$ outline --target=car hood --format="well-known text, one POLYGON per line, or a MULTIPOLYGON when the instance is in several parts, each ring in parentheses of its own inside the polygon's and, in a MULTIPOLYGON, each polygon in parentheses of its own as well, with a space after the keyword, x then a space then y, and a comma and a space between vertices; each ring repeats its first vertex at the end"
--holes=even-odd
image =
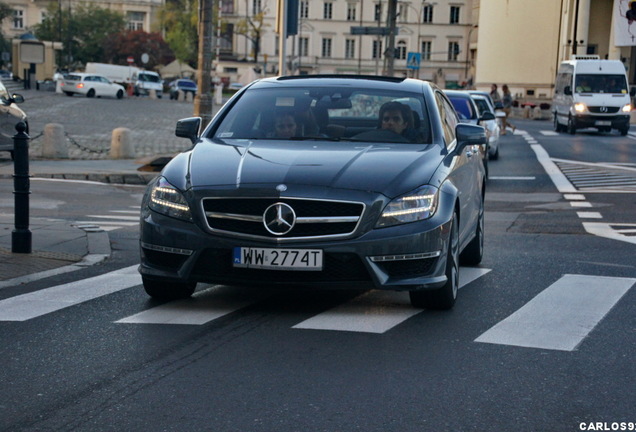
POLYGON ((441 162, 440 147, 434 145, 414 144, 390 144, 339 142, 257 140, 253 141, 235 140, 221 143, 204 140, 195 146, 189 159, 191 187, 211 187, 228 186, 234 188, 278 184, 351 189, 378 192, 389 196, 406 192, 427 183, 441 162))

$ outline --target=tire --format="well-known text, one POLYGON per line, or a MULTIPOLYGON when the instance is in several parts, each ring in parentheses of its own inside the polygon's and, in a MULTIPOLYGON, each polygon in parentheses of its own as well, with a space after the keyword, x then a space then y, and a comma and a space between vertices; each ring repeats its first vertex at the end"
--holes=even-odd
POLYGON ((142 276, 142 280, 145 292, 151 297, 160 300, 171 300, 187 298, 193 294, 196 288, 196 283, 183 283, 160 281, 148 279, 142 276))
POLYGON ((86 96, 87 98, 91 98, 95 97, 95 90, 93 89, 91 89, 87 92, 86 96))
POLYGON ((576 127, 574 119, 570 116, 568 118, 567 129, 567 133, 571 135, 575 135, 576 131, 576 127))
POLYGON ((624 128, 619 130, 621 136, 626 136, 628 134, 629 128, 624 128))
POLYGON ((118 99, 122 99, 124 97, 124 93, 123 90, 119 90, 116 95, 117 100, 118 99))
POLYGON ((558 118, 556 113, 555 112, 553 121, 554 123, 554 131, 559 132, 560 132, 563 130, 562 125, 558 122, 558 118))
POLYGON ((490 152, 488 156, 490 160, 497 160, 499 157, 499 146, 497 145, 495 152, 491 154, 490 152))
POLYGON ((484 234, 485 218, 484 203, 482 198, 479 212, 477 225, 475 232, 475 236, 460 255, 460 263, 469 266, 475 266, 481 263, 483 258, 484 244, 484 234))
POLYGON ((447 281, 443 287, 435 290, 414 290, 409 292, 410 300, 413 307, 435 310, 449 310, 454 306, 456 299, 459 286, 459 240, 457 214, 454 212, 451 222, 451 231, 449 235, 449 240, 446 267, 446 272, 447 281))
POLYGON ((63 93, 67 94, 65 95, 71 97, 75 94, 73 92, 69 92, 67 91, 63 93))

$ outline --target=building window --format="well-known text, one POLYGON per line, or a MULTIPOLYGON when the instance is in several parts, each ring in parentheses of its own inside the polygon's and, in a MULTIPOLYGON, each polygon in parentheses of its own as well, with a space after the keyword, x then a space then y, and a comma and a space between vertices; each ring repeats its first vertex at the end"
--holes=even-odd
POLYGON ((422 41, 421 44, 421 59, 424 60, 431 60, 432 45, 432 41, 422 41))
POLYGON ((382 57, 382 41, 375 40, 373 41, 372 52, 372 57, 373 59, 377 59, 382 57))
POLYGON ((398 6, 398 16, 399 22, 404 23, 408 22, 408 14, 409 6, 406 4, 400 3, 398 6))
POLYGON ((323 11, 323 19, 332 19, 333 13, 333 3, 329 2, 325 2, 324 4, 323 11))
POLYGON ((133 31, 144 30, 145 12, 136 12, 127 12, 126 16, 127 20, 127 29, 133 31))
POLYGON ((395 58, 401 60, 406 60, 407 54, 407 49, 406 42, 404 41, 399 41, 397 45, 397 46, 395 54, 395 58))
POLYGON ((262 1, 260 0, 253 0, 252 5, 253 14, 257 14, 262 12, 262 1))
POLYGON ((309 16, 309 1, 307 0, 305 0, 300 2, 300 18, 308 18, 309 16))
POLYGON ((433 6, 431 5, 424 5, 422 9, 422 23, 432 23, 433 21, 433 6))
POLYGON ((299 56, 307 56, 309 55, 308 51, 309 43, 309 38, 307 37, 300 37, 299 40, 299 56))
POLYGON ((14 9, 13 12, 13 23, 12 28, 15 29, 23 29, 24 27, 24 10, 18 9, 14 9))
POLYGON ((448 43, 448 60, 451 61, 457 61, 459 56, 460 48, 459 43, 453 41, 448 43))
POLYGON ((345 42, 345 58, 350 59, 355 58, 355 39, 346 39, 345 42))
POLYGON ((229 15, 234 14, 234 0, 222 0, 221 5, 221 14, 224 15, 229 15))
POLYGON ((377 21, 381 21, 382 9, 382 4, 380 3, 376 4, 375 3, 374 15, 374 19, 377 23, 377 21))
POLYGON ((347 7, 347 21, 355 21, 356 19, 356 6, 357 5, 349 3, 347 7))
POLYGON ((332 39, 330 38, 323 38, 322 41, 322 57, 326 58, 330 58, 332 54, 332 39))
POLYGON ((460 7, 458 6, 451 6, 450 9, 450 24, 458 24, 460 20, 460 7))

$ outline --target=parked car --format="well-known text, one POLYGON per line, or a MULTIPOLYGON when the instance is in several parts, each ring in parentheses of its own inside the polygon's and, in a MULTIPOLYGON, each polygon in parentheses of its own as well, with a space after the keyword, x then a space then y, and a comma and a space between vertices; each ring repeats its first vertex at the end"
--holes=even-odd
POLYGON ((434 84, 412 79, 382 77, 310 75, 262 79, 236 95, 231 103, 225 104, 200 135, 201 118, 194 117, 178 121, 175 135, 191 139, 193 148, 176 156, 149 186, 142 201, 140 237, 141 259, 140 271, 145 291, 153 298, 171 299, 191 296, 198 281, 231 285, 259 284, 357 289, 362 287, 409 292, 413 306, 447 310, 455 305, 461 263, 468 265, 479 264, 483 255, 485 174, 482 151, 486 139, 484 127, 461 123, 447 97, 434 84), (380 127, 385 124, 410 122, 414 122, 409 135, 380 127), (278 138, 275 125, 292 132, 278 138))
MULTIPOLYGON (((490 113, 480 113, 474 100, 468 92, 460 90, 444 90, 457 112, 461 121, 466 123, 483 126, 484 121, 495 120, 495 116, 490 113)), ((490 157, 490 150, 488 144, 490 131, 486 128, 486 135, 487 139, 484 148, 484 163, 486 167, 486 172, 488 172, 488 168, 487 161, 490 157)))
POLYGON ((25 122, 27 126, 26 133, 29 133, 27 115, 17 104, 24 102, 23 96, 19 94, 10 94, 4 85, 0 81, 0 151, 8 151, 12 160, 14 157, 14 142, 13 137, 17 132, 15 127, 20 121, 25 122))
POLYGON ((182 78, 172 81, 169 85, 169 90, 170 99, 178 99, 179 91, 186 93, 191 93, 194 98, 198 90, 197 85, 194 81, 189 79, 182 78))
POLYGON ((112 82, 105 77, 97 74, 77 73, 70 73, 66 75, 61 83, 61 90, 68 96, 72 96, 76 94, 84 95, 89 98, 96 97, 115 97, 119 99, 123 98, 126 92, 123 86, 112 82))
POLYGON ((487 130, 488 144, 488 150, 489 158, 495 160, 499 158, 499 150, 501 129, 496 117, 495 108, 491 103, 491 99, 479 94, 471 94, 471 96, 475 102, 479 111, 481 117, 483 118, 483 113, 490 112, 495 118, 491 120, 482 120, 481 123, 487 130))

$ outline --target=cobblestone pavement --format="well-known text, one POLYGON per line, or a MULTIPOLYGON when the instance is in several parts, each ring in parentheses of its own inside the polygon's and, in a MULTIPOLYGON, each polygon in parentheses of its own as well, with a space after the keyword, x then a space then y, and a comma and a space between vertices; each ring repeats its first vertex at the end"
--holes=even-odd
POLYGON ((30 159, 41 159, 45 125, 52 123, 62 124, 68 144, 69 159, 108 159, 113 129, 124 127, 130 129, 137 157, 169 155, 182 151, 190 147, 190 142, 186 139, 176 137, 174 133, 176 121, 193 115, 194 107, 193 102, 180 102, 166 98, 153 100, 148 97, 129 97, 121 100, 106 98, 88 98, 76 96, 70 97, 50 91, 20 90, 26 101, 19 106, 28 114, 31 140, 29 148, 30 159))

